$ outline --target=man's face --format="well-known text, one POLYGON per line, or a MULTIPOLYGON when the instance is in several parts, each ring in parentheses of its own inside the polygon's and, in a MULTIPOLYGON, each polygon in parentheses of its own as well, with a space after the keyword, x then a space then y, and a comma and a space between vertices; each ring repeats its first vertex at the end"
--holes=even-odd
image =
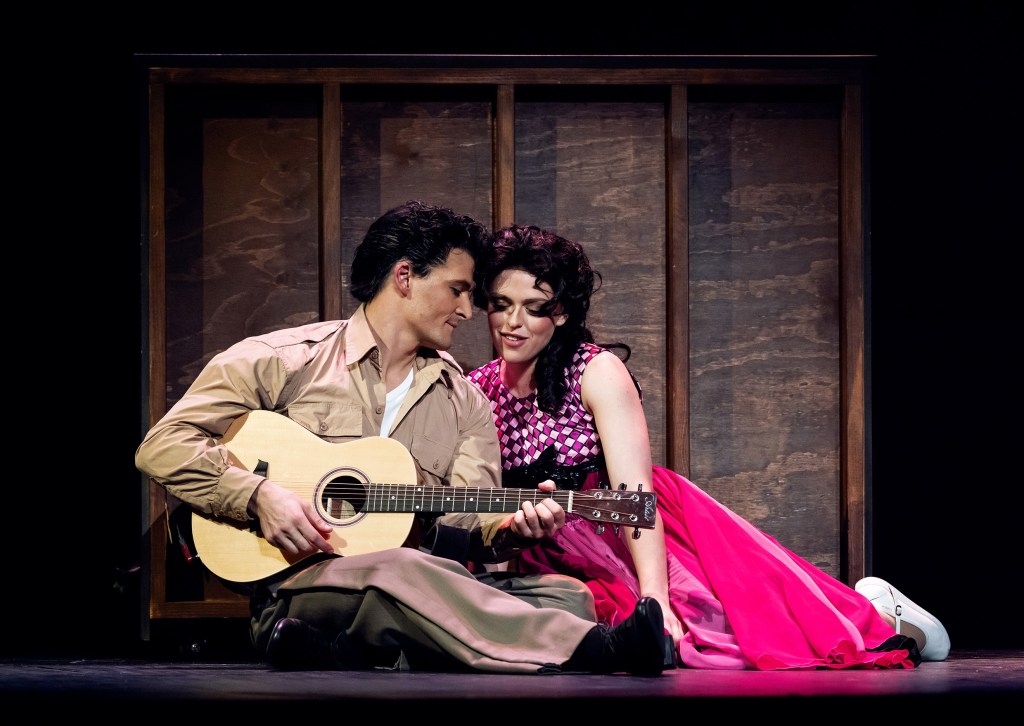
POLYGON ((450 254, 444 265, 433 268, 425 277, 412 276, 410 280, 410 296, 413 303, 412 325, 419 335, 420 345, 446 351, 452 345, 454 332, 460 322, 471 319, 473 311, 471 297, 473 286, 474 260, 465 250, 455 249, 450 254))

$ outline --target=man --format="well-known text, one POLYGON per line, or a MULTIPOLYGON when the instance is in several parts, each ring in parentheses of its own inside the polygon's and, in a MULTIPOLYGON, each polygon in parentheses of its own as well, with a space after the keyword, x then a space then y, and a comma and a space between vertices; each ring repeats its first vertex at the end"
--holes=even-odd
POLYGON ((662 613, 657 602, 643 597, 631 617, 614 628, 596 625, 592 594, 580 581, 560 576, 524 576, 486 571, 484 564, 504 562, 563 526, 566 512, 554 499, 523 503, 514 514, 461 513, 419 517, 406 546, 352 554, 336 551, 331 512, 274 479, 275 465, 243 466, 232 446, 238 425, 253 411, 274 411, 323 441, 341 444, 383 435, 401 443, 412 456, 418 485, 500 487, 500 454, 489 404, 446 352, 458 325, 471 317, 475 262, 487 230, 480 223, 445 208, 410 202, 389 211, 372 224, 356 252, 351 271, 351 293, 362 303, 348 320, 315 323, 245 339, 213 358, 182 397, 145 437, 136 454, 137 467, 201 515, 248 525, 279 552, 287 566, 254 582, 252 636, 257 650, 271 666, 283 669, 355 669, 472 670, 509 673, 574 672, 660 674, 665 642, 662 613))

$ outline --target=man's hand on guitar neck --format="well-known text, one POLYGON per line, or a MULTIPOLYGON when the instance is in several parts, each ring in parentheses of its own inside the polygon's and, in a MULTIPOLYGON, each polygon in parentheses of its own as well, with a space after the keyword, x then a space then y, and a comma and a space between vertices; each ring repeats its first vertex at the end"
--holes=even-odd
POLYGON ((254 509, 264 538, 287 555, 310 555, 320 551, 334 554, 334 548, 328 540, 333 528, 319 516, 310 502, 304 501, 295 493, 266 479, 254 493, 255 506, 249 505, 254 509))
MULTIPOLYGON (((562 506, 551 498, 547 498, 535 505, 529 501, 523 501, 520 509, 513 514, 508 524, 510 531, 520 537, 532 539, 539 539, 552 536, 565 524, 565 512, 562 506)), ((539 490, 549 492, 555 491, 555 482, 548 480, 538 485, 539 490)))

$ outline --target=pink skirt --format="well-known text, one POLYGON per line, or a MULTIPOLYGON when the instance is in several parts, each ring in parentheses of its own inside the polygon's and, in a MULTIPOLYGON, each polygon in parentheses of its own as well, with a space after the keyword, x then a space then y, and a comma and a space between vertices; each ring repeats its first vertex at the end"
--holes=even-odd
MULTIPOLYGON (((789 550, 720 503, 681 475, 657 466, 653 470, 653 484, 665 530, 670 601, 686 632, 678 647, 682 665, 699 669, 913 668, 908 649, 870 651, 897 634, 866 598, 789 550)), ((640 594, 637 576, 627 546, 609 527, 599 536, 593 523, 571 514, 565 527, 549 542, 526 551, 520 558, 519 570, 525 573, 553 572, 571 575, 586 582, 594 593, 599 621, 614 625, 631 615, 640 594)))

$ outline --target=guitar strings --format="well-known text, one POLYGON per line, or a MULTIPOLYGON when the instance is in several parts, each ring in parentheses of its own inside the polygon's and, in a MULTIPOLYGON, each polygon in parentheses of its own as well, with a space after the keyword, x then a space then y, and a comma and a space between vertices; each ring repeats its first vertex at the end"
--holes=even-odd
POLYGON ((524 501, 531 501, 535 504, 547 498, 553 499, 572 513, 597 522, 605 521, 650 528, 655 524, 641 524, 644 500, 653 500, 653 494, 627 490, 611 490, 601 489, 581 492, 567 491, 544 492, 540 490, 486 487, 419 485, 400 484, 329 482, 321 493, 321 499, 338 499, 350 504, 350 514, 363 509, 351 505, 352 499, 371 502, 375 506, 374 513, 392 512, 391 504, 398 502, 398 512, 421 511, 429 498, 430 505, 426 511, 441 513, 449 511, 443 505, 434 510, 435 505, 460 502, 460 512, 473 501, 475 507, 469 511, 481 513, 510 513, 518 510, 524 501), (418 509, 416 501, 422 502, 418 509), (500 505, 496 511, 493 505, 500 505))

